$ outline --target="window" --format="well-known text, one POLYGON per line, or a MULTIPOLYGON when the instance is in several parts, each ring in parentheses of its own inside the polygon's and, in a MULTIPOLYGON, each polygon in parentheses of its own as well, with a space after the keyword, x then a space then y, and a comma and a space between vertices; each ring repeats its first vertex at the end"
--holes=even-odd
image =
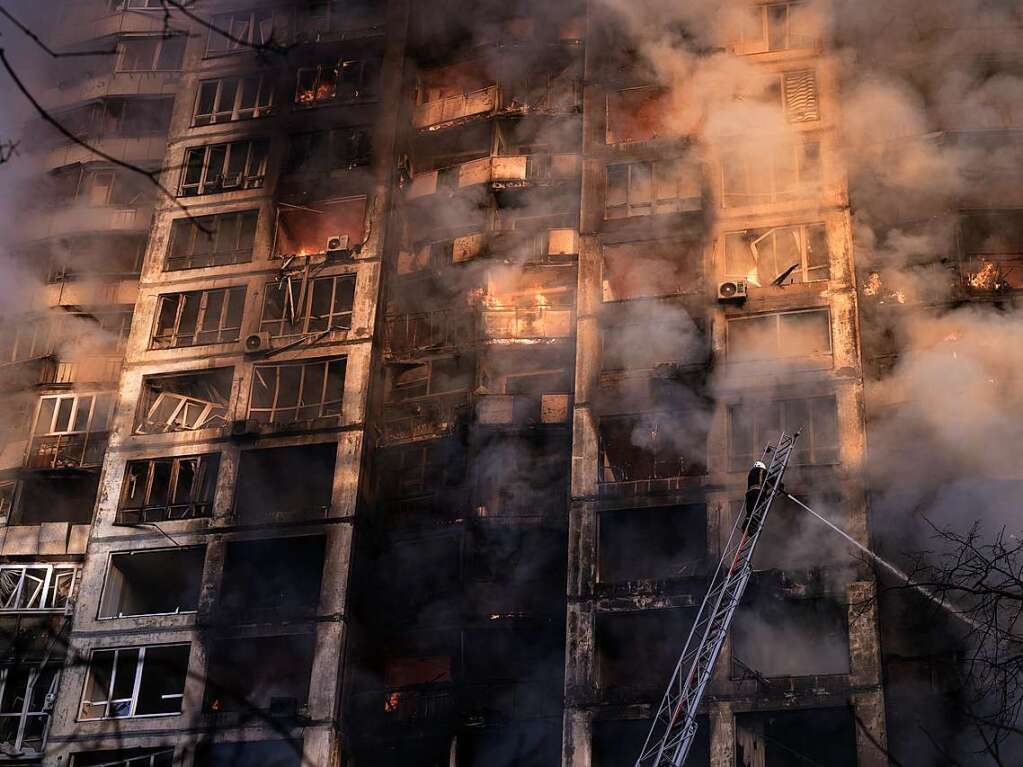
POLYGON ((148 240, 146 233, 132 235, 110 235, 78 236, 55 243, 56 247, 49 248, 41 252, 41 262, 47 266, 46 280, 51 283, 74 279, 86 275, 93 278, 101 275, 125 279, 139 275, 148 240))
POLYGON ((41 397, 38 407, 30 450, 29 465, 35 468, 77 467, 96 464, 101 461, 105 442, 102 438, 90 438, 90 435, 105 434, 108 428, 113 406, 113 395, 109 393, 96 394, 72 394, 41 397))
MULTIPOLYGON (((8 524, 14 526, 30 526, 48 523, 87 524, 91 522, 98 490, 99 476, 97 472, 82 472, 61 476, 38 474, 22 480, 16 506, 8 524)), ((103 451, 98 451, 100 459, 103 451)), ((49 464, 42 467, 49 468, 49 464)))
MULTIPOLYGON (((242 765, 250 765, 254 767, 302 767, 302 743, 281 740, 275 741, 248 741, 224 742, 218 737, 216 743, 207 742, 199 744, 193 767, 234 767, 242 765)), ((132 765, 125 767, 136 767, 132 765)))
POLYGON ((243 286, 163 295, 159 297, 155 329, 152 341, 153 348, 177 347, 237 341, 239 336, 246 290, 243 286))
POLYGON ((692 577, 702 574, 707 553, 707 510, 705 505, 690 505, 632 509, 600 512, 598 520, 599 579, 603 583, 615 583, 643 579, 692 577), (638 557, 635 552, 644 552, 638 557))
POLYGON ((350 330, 355 288, 355 275, 342 275, 311 280, 305 284, 297 285, 290 279, 266 285, 260 330, 274 337, 317 334, 333 330, 350 330), (301 300, 302 306, 296 306, 301 300))
POLYGON ((324 517, 331 503, 337 453, 337 443, 330 442, 307 445, 241 451, 234 503, 235 516, 245 524, 264 524, 277 521, 287 521, 302 517, 324 517))
POLYGON ((376 89, 379 73, 379 63, 373 60, 343 60, 298 69, 295 103, 301 105, 310 105, 328 102, 340 102, 372 98, 376 96, 376 89))
POLYGON ((31 318, 12 318, 4 324, 3 332, 0 336, 0 363, 24 361, 45 356, 52 353, 55 346, 56 324, 49 317, 31 318))
POLYGON ((309 30, 318 42, 331 35, 336 35, 343 30, 350 29, 355 24, 368 22, 367 17, 373 13, 377 0, 313 0, 307 4, 310 9, 301 21, 302 30, 309 30))
POLYGON ((254 366, 253 381, 248 417, 263 423, 272 423, 280 425, 324 418, 336 423, 341 417, 346 363, 346 357, 336 359, 254 366))
POLYGON ((169 126, 173 107, 173 98, 163 97, 157 98, 133 97, 129 98, 107 98, 72 111, 63 116, 64 127, 80 138, 101 138, 119 136, 132 137, 166 133, 169 126))
POLYGON ((786 281, 797 283, 829 279, 829 257, 826 228, 823 223, 746 230, 725 235, 725 275, 744 279, 754 286, 770 285, 776 278, 793 267, 786 281))
POLYGON ((972 212, 961 215, 961 238, 963 254, 962 272, 966 288, 975 291, 1001 292, 1023 288, 1023 212, 1016 210, 994 210, 982 212, 972 212))
POLYGON ((181 71, 187 37, 181 35, 167 35, 169 36, 131 37, 123 39, 118 45, 118 54, 117 71, 181 71))
POLYGON ((219 462, 219 454, 213 454, 133 461, 128 462, 118 512, 118 520, 127 523, 137 522, 147 523, 210 516, 219 462))
POLYGON ((738 52, 747 54, 816 47, 818 40, 812 33, 816 25, 811 11, 806 5, 798 3, 776 3, 767 5, 759 5, 749 11, 740 30, 740 38, 736 46, 738 52))
POLYGON ((676 294, 688 294, 702 289, 702 247, 699 242, 672 240, 668 241, 645 241, 603 245, 602 295, 603 301, 615 301, 676 294))
POLYGON ((782 100, 786 116, 789 122, 795 123, 820 120, 820 113, 816 72, 812 70, 787 71, 781 75, 782 100))
POLYGON ((15 758, 41 755, 46 738, 50 713, 58 685, 60 669, 58 664, 43 665, 26 662, 0 667, 0 745, 0 749, 6 754, 13 754, 15 758))
POLYGON ((606 107, 606 144, 644 142, 673 134, 666 118, 671 112, 671 105, 664 89, 646 86, 623 90, 607 96, 606 107))
POLYGON ((151 376, 144 378, 139 418, 135 428, 135 433, 148 434, 226 427, 227 407, 231 389, 233 370, 229 368, 222 368, 193 374, 151 376))
POLYGON ((820 150, 819 145, 816 141, 780 146, 768 152, 761 147, 742 147, 724 155, 722 159, 722 202, 724 207, 731 207, 781 202, 811 195, 818 191, 821 179, 820 150))
POLYGON ((157 9, 162 9, 166 7, 165 3, 161 0, 114 0, 111 4, 114 9, 140 10, 157 9))
POLYGON ((179 196, 192 196, 244 189, 260 188, 263 184, 267 169, 269 142, 265 140, 247 140, 228 143, 196 147, 186 150, 179 196))
POLYGON ((166 265, 167 271, 242 263, 251 261, 258 214, 257 209, 204 216, 194 219, 178 219, 173 222, 166 265))
MULTIPOLYGON (((274 44, 275 40, 282 38, 279 29, 275 29, 275 13, 269 10, 255 10, 214 15, 207 42, 206 56, 223 55, 274 44)), ((277 17, 276 22, 281 22, 284 17, 277 17)))
POLYGON ((671 479, 700 475, 706 471, 706 447, 707 417, 695 412, 651 412, 642 414, 607 417, 602 418, 599 425, 600 469, 600 483, 638 482, 671 479))
POLYGON ((267 540, 228 542, 218 610, 230 614, 233 620, 256 623, 311 617, 316 611, 319 602, 322 572, 325 555, 325 538, 321 536, 302 536, 267 540))
POLYGON ((366 128, 339 128, 330 130, 297 134, 290 137, 290 147, 286 170, 292 173, 315 172, 350 169, 357 166, 368 164, 371 158, 371 143, 370 134, 366 128))
POLYGON ((204 547, 183 547, 172 549, 115 553, 110 556, 99 613, 99 618, 170 614, 195 611, 198 607, 199 593, 202 579, 205 551, 204 547))
MULTIPOLYGON (((253 713, 253 709, 272 712, 290 709, 293 716, 298 706, 307 703, 316 636, 309 634, 236 639, 224 639, 214 640, 210 649, 205 706, 208 711, 217 712, 235 711, 253 713)), ((263 723, 267 714, 254 714, 263 723)))
POLYGON ((325 252, 328 239, 335 237, 347 238, 349 248, 359 247, 363 239, 367 198, 363 196, 314 201, 302 206, 283 204, 278 206, 274 246, 274 255, 281 257, 321 253, 325 252))
POLYGON ((748 361, 819 356, 832 354, 829 311, 825 309, 808 310, 729 319, 727 325, 727 356, 730 361, 748 361))
POLYGON ((62 611, 66 609, 73 595, 79 572, 79 565, 25 564, 0 565, 0 612, 62 611))
POLYGON ((661 161, 611 165, 607 169, 607 185, 605 205, 605 219, 612 219, 701 209, 702 185, 701 174, 697 165, 681 160, 665 160, 661 161))
POLYGON ((190 648, 187 644, 149 646, 92 651, 80 715, 80 719, 87 720, 179 714, 181 710, 190 648))
POLYGON ((731 471, 745 471, 760 457, 764 446, 775 441, 782 430, 791 433, 801 429, 800 438, 797 442, 793 460, 798 464, 830 464, 838 462, 838 424, 836 399, 832 396, 733 405, 728 408, 729 430, 729 462, 731 471))
POLYGON ((200 82, 193 118, 193 125, 200 126, 265 116, 271 113, 273 101, 273 87, 267 76, 260 74, 255 74, 242 77, 230 77, 200 82))

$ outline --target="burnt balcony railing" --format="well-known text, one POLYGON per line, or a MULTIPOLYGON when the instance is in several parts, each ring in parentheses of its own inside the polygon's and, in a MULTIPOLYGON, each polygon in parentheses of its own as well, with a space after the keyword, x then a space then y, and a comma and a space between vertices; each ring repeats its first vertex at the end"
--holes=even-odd
POLYGON ((541 339, 564 338, 572 336, 575 330, 575 317, 573 308, 535 306, 531 307, 488 308, 481 311, 481 337, 486 340, 541 339))
POLYGON ((499 101, 499 87, 495 84, 467 93, 426 102, 415 107, 412 119, 413 126, 420 129, 427 128, 435 129, 440 126, 458 121, 468 117, 493 113, 497 109, 499 101))
POLYGON ((476 319, 471 313, 463 311, 441 310, 439 311, 397 315, 385 319, 385 352, 395 358, 406 358, 423 352, 451 349, 474 342, 476 337, 476 319))
POLYGON ((488 183, 494 190, 523 187, 534 185, 541 186, 578 177, 581 167, 579 155, 538 153, 529 155, 507 155, 489 156, 444 168, 416 173, 406 190, 406 197, 411 200, 434 195, 439 191, 453 192, 459 189, 488 183))
POLYGON ((32 440, 26 462, 27 467, 33 469, 52 469, 81 468, 98 466, 102 461, 109 436, 109 432, 86 432, 78 433, 36 436, 32 440))
POLYGON ((457 425, 466 419, 471 411, 471 395, 467 392, 456 392, 448 394, 433 395, 411 399, 386 405, 381 428, 381 440, 385 443, 393 443, 440 437, 453 432, 457 425))

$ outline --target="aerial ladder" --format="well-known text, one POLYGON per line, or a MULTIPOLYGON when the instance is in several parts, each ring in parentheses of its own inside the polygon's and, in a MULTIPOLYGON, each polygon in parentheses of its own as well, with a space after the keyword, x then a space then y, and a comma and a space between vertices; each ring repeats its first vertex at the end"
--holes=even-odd
POLYGON ((767 447, 760 461, 755 462, 749 474, 743 513, 739 514, 663 698, 635 767, 682 767, 693 743, 697 727, 696 714, 733 618, 752 572, 752 558, 767 515, 776 497, 783 493, 782 479, 799 433, 788 434, 783 432, 776 445, 767 447))

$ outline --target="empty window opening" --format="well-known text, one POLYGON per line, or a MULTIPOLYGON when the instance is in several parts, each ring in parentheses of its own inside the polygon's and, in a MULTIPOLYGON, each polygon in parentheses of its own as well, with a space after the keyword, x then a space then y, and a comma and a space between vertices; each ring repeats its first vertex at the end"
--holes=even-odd
POLYGON ((132 461, 128 462, 118 512, 118 522, 125 524, 149 523, 211 516, 220 454, 202 455, 132 461))
POLYGON ((71 755, 71 767, 173 767, 175 752, 174 748, 159 748, 155 749, 124 749, 75 753, 71 755))
POLYGON ((197 217, 194 221, 189 219, 178 219, 173 222, 169 248, 165 267, 168 271, 251 262, 258 215, 257 209, 237 212, 197 217))
POLYGON ((201 743, 197 749, 194 767, 237 767, 241 765, 248 767, 299 767, 302 763, 302 743, 282 741, 243 741, 233 742, 201 743))
POLYGON ((94 650, 91 656, 80 715, 81 720, 137 717, 180 714, 181 710, 190 646, 186 644, 176 644, 102 650, 94 650))
POLYGON ((205 555, 205 547, 184 548, 112 554, 110 558, 99 613, 99 618, 107 618, 192 612, 197 609, 205 555))
POLYGON ((6 753, 10 753, 15 757, 40 756, 46 740, 52 703, 57 691, 60 668, 57 664, 38 665, 22 663, 0 668, 0 747, 6 753))
POLYGON ((764 446, 776 440, 780 432, 801 432, 793 457, 795 464, 831 464, 839 462, 839 437, 837 403, 834 395, 798 399, 778 400, 771 402, 752 402, 733 405, 728 408, 729 436, 729 463, 731 471, 746 471, 762 454, 764 446))
POLYGON ((246 292, 245 286, 160 295, 152 344, 154 348, 168 348, 238 341, 246 292))
POLYGON ((599 577, 602 582, 610 583, 649 579, 692 577, 702 573, 707 555, 707 511, 705 505, 687 505, 600 512, 598 545, 599 557, 599 577))
POLYGON ((101 462, 106 443, 113 405, 113 395, 109 393, 73 394, 40 397, 27 463, 32 468, 73 468, 96 465, 101 462))
POLYGON ((296 134, 290 137, 288 158, 286 167, 289 173, 319 173, 337 170, 349 170, 359 166, 368 164, 372 155, 371 133, 366 127, 338 128, 329 130, 296 134))
POLYGON ((605 371, 674 370, 687 369, 691 372, 705 367, 710 356, 709 343, 705 331, 705 323, 702 318, 693 318, 681 307, 675 304, 620 304, 602 318, 601 339, 601 368, 605 371))
POLYGON ((323 517, 330 505, 337 449, 336 443, 330 442, 322 444, 243 451, 240 459, 235 501, 235 512, 243 521, 256 523, 294 515, 311 514, 323 517))
POLYGON ((752 229, 725 235, 725 276, 742 278, 757 287, 771 285, 782 273, 787 273, 786 282, 798 283, 829 279, 829 255, 825 225, 821 223, 760 229, 752 229))
POLYGON ((736 767, 785 767, 818 764, 834 767, 855 767, 858 763, 856 743, 855 721, 851 708, 816 709, 811 710, 762 713, 740 713, 735 715, 736 741, 736 767))
POLYGON ((262 187, 267 170, 269 140, 243 140, 234 142, 190 148, 186 151, 178 196, 192 196, 262 187))
POLYGON ((966 287, 971 290, 985 292, 1000 292, 1023 288, 1023 211, 1004 211, 972 212, 961 216, 961 236, 963 257, 962 272, 966 287))
POLYGON ((559 762, 561 755, 561 730, 559 723, 540 719, 534 721, 481 728, 469 732, 467 736, 458 738, 457 765, 467 767, 544 767, 559 762))
POLYGON ((688 294, 702 290, 702 248, 698 241, 647 241, 603 246, 602 297, 604 301, 614 301, 679 294, 688 294))
POLYGON ((313 615, 318 605, 325 552, 325 538, 321 536, 305 536, 268 540, 230 542, 227 547, 226 560, 218 609, 247 622, 275 621, 313 615))
POLYGON ((366 60, 344 60, 298 68, 295 103, 301 105, 312 105, 324 103, 335 103, 375 98, 379 79, 380 66, 378 61, 371 59, 366 60))
MULTIPOLYGON (((753 562, 755 570, 776 569, 790 571, 833 567, 846 561, 847 551, 843 542, 832 532, 787 498, 778 498, 773 505, 768 522, 764 525, 753 562)), ((848 529, 848 509, 839 495, 831 494, 809 497, 794 493, 801 500, 844 529, 848 529)), ((734 500, 732 510, 734 516, 743 513, 743 500, 734 500)))
POLYGON ((337 425, 341 419, 347 357, 330 359, 254 366, 252 389, 247 417, 259 423, 270 423, 282 426, 306 422, 327 426, 337 425))
POLYGON ((351 329, 356 281, 356 276, 347 274, 330 277, 294 279, 288 275, 277 282, 266 284, 260 327, 260 331, 269 333, 271 337, 281 337, 323 334, 332 331, 346 331, 351 329))
POLYGON ((339 238, 343 244, 342 250, 353 249, 362 243, 366 210, 366 196, 316 201, 303 206, 280 203, 278 207, 274 252, 279 257, 314 255, 328 251, 328 239, 339 238))
POLYGON ((220 368, 202 372, 144 377, 141 400, 135 432, 141 434, 150 434, 225 427, 227 422, 226 417, 232 382, 233 368, 220 368))
MULTIPOLYGON (((605 720, 597 719, 593 722, 592 737, 592 767, 633 767, 637 756, 644 747, 652 722, 644 719, 614 720, 605 720)), ((699 716, 697 720, 697 731, 686 762, 687 767, 710 767, 710 726, 706 716, 699 716)))
POLYGON ((678 660, 680 637, 687 637, 696 614, 695 609, 681 608, 608 613, 598 613, 596 620, 596 648, 599 688, 616 700, 629 700, 659 697, 678 660))
POLYGON ((568 490, 567 477, 569 473, 567 444, 555 439, 548 442, 500 439, 483 446, 479 454, 476 489, 473 501, 474 511, 478 515, 500 517, 538 517, 563 514, 568 490))
MULTIPOLYGON (((117 234, 81 235, 57 241, 45 249, 32 252, 32 257, 38 259, 37 263, 45 268, 44 278, 49 283, 68 281, 86 277, 92 278, 103 277, 110 279, 129 279, 139 274, 148 239, 145 235, 117 234)), ((132 217, 136 209, 132 208, 132 217)))
POLYGON ((607 169, 607 180, 605 206, 605 219, 612 219, 700 210, 702 206, 702 173, 698 164, 682 159, 609 165, 607 169))
POLYGON ((627 415, 601 418, 599 429, 600 461, 600 482, 605 483, 630 482, 669 479, 700 475, 706 471, 706 451, 707 415, 696 412, 652 412, 636 415, 627 415))
POLYGON ((179 71, 182 67, 187 37, 183 35, 168 35, 166 36, 141 36, 124 38, 117 44, 117 71, 126 72, 159 71, 179 71))
POLYGON ((667 119, 672 110, 668 92, 653 85, 622 90, 607 96, 606 109, 606 144, 613 144, 643 142, 667 136, 678 135, 678 130, 673 130, 667 119))
POLYGON ((222 639, 213 641, 208 664, 205 709, 211 713, 234 712, 264 720, 267 711, 271 716, 294 717, 298 712, 298 708, 307 705, 315 644, 315 635, 303 634, 286 636, 222 639))
POLYGON ((421 539, 396 542, 380 555, 376 563, 378 582, 386 585, 378 596, 386 613, 412 619, 427 609, 438 614, 450 613, 458 586, 461 582, 459 539, 451 535, 435 535, 421 539))
POLYGON ((782 202, 816 194, 821 183, 821 167, 820 144, 814 140, 801 143, 779 146, 774 151, 764 152, 762 147, 744 146, 725 153, 722 158, 722 201, 725 208, 782 202))
POLYGON ((87 524, 91 522, 98 489, 98 473, 50 477, 40 476, 26 478, 22 483, 9 525, 35 525, 54 522, 64 522, 72 524, 87 524))
POLYGON ((832 354, 830 315, 829 309, 808 310, 756 316, 731 318, 727 320, 727 354, 729 361, 744 362, 780 359, 813 359, 830 358, 832 354))
POLYGON ((449 517, 463 504, 461 490, 466 468, 464 450, 455 440, 441 440, 392 448, 381 452, 376 477, 376 492, 383 501, 382 507, 391 518, 400 523, 423 523, 433 519, 449 517))
POLYGON ((273 102, 273 87, 268 75, 255 74, 241 77, 228 77, 200 82, 193 117, 193 125, 200 126, 265 116, 271 113, 273 102))
POLYGON ((71 602, 81 568, 77 565, 25 564, 0 565, 0 612, 64 611, 71 602))

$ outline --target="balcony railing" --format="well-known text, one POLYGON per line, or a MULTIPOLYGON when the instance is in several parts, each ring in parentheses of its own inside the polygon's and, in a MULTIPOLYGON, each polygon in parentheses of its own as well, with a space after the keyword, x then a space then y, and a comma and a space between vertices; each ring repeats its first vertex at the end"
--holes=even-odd
POLYGON ((434 438, 451 433, 470 413, 471 403, 471 395, 467 392, 426 396, 389 404, 385 407, 381 438, 384 443, 390 443, 434 438))
POLYGON ((477 336, 475 317, 470 313, 462 311, 441 310, 439 311, 398 315, 385 319, 385 352, 395 358, 402 358, 429 351, 456 348, 460 346, 473 343, 477 336))
POLYGON ((109 435, 108 431, 37 436, 32 439, 26 463, 28 468, 37 469, 50 469, 81 468, 99 465, 102 461, 109 435))
POLYGON ((472 116, 495 112, 498 106, 498 85, 492 85, 469 93, 426 102, 415 107, 412 120, 414 128, 433 128, 472 116))
POLYGON ((420 172, 414 176, 406 192, 407 199, 415 199, 432 195, 441 190, 451 191, 481 184, 491 184, 497 189, 547 184, 570 179, 578 175, 580 168, 579 156, 574 154, 534 154, 530 155, 506 155, 485 157, 445 168, 420 172))
POLYGON ((565 338, 572 336, 575 330, 574 310, 565 308, 543 307, 515 307, 506 309, 486 309, 482 311, 481 333, 482 338, 491 340, 538 339, 565 338))

